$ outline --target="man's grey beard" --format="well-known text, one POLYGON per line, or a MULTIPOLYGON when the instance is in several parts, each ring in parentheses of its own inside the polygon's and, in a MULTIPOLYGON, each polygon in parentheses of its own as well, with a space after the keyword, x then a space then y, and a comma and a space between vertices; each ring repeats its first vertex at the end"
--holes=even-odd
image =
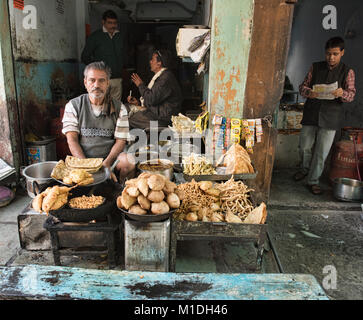
POLYGON ((88 94, 94 99, 100 99, 105 97, 105 93, 103 92, 92 92, 88 94))

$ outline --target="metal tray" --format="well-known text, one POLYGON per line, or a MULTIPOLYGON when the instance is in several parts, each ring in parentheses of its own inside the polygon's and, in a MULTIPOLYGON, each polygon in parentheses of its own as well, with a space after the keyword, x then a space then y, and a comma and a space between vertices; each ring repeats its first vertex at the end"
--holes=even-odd
MULTIPOLYGON (((105 167, 101 167, 100 170, 95 173, 92 173, 93 179, 94 177, 94 182, 91 184, 86 185, 82 186, 77 186, 80 187, 87 187, 94 186, 100 184, 104 182, 108 179, 110 178, 110 171, 109 169, 105 167)), ((65 183, 61 180, 59 180, 52 178, 63 185, 64 185, 71 187, 75 185, 70 185, 65 183)))
POLYGON ((225 172, 225 167, 217 167, 216 170, 217 173, 213 175, 189 175, 183 174, 184 178, 186 181, 190 181, 193 179, 196 181, 226 181, 230 179, 233 175, 234 180, 248 180, 255 179, 258 173, 258 171, 253 172, 255 173, 234 174, 226 174, 222 173, 225 172))
POLYGON ((164 221, 171 217, 176 210, 178 210, 179 209, 174 209, 165 214, 156 215, 152 214, 141 215, 130 213, 127 211, 123 209, 119 208, 120 211, 127 217, 132 220, 144 222, 150 223, 148 222, 159 222, 164 221))

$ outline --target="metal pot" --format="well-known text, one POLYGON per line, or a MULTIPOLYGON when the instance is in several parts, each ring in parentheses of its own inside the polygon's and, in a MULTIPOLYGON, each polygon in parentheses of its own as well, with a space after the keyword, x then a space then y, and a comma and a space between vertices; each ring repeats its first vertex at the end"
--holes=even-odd
POLYGON ((363 182, 361 181, 348 178, 335 178, 334 180, 333 191, 334 197, 338 199, 338 200, 347 201, 358 202, 362 200, 363 200, 363 182))
POLYGON ((138 169, 142 172, 145 172, 155 174, 160 174, 172 181, 174 177, 174 169, 173 171, 174 164, 172 161, 164 159, 153 159, 146 161, 142 162, 138 165, 138 169), (143 166, 148 165, 154 165, 152 164, 157 165, 155 164, 160 164, 168 166, 168 168, 163 170, 148 170, 142 169, 143 166))
POLYGON ((53 180, 50 176, 53 169, 56 165, 58 161, 45 161, 47 162, 42 162, 30 165, 26 167, 22 170, 22 174, 26 179, 26 183, 28 195, 33 199, 39 191, 44 185, 48 184, 53 180))

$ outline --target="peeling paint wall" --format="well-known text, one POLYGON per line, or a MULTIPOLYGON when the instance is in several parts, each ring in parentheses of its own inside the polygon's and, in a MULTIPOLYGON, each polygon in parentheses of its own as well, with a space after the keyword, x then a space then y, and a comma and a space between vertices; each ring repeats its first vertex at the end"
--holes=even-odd
POLYGON ((58 0, 28 0, 24 2, 26 6, 30 5, 35 7, 37 20, 36 25, 36 29, 28 29, 24 28, 24 24, 26 25, 28 20, 29 14, 26 10, 21 10, 13 7, 13 1, 9 0, 9 8, 13 34, 14 60, 55 61, 63 61, 77 59, 77 50, 76 7, 76 1, 72 0, 63 0, 63 10, 60 9, 58 0))
POLYGON ((249 55, 251 44, 252 25, 254 5, 254 0, 248 0, 243 1, 237 0, 230 0, 227 7, 226 1, 218 0, 213 0, 212 21, 211 52, 209 78, 209 107, 212 114, 221 114, 227 117, 235 117, 242 118, 244 103, 245 88, 246 84, 249 55))
POLYGON ((36 28, 34 29, 24 27, 30 14, 28 10, 23 10, 13 7, 13 1, 9 0, 9 4, 16 82, 17 94, 19 106, 20 122, 24 134, 31 132, 39 136, 51 136, 51 120, 58 117, 60 113, 59 108, 64 105, 67 100, 79 94, 80 90, 80 83, 79 76, 80 72, 79 65, 80 45, 84 46, 84 41, 79 41, 79 36, 84 38, 85 32, 85 0, 64 0, 60 1, 52 0, 47 1, 41 0, 27 0, 24 5, 31 5, 36 11, 36 28), (80 28, 82 24, 84 28, 80 28))
POLYGON ((0 66, 0 146, 0 157, 8 163, 18 169, 19 169, 22 155, 22 149, 21 140, 17 139, 19 135, 18 112, 17 107, 15 83, 10 31, 10 24, 8 14, 8 8, 6 0, 5 1, 0 2, 0 66))
POLYGON ((5 87, 5 77, 3 67, 1 49, 1 42, 0 44, 0 139, 1 143, 0 150, 0 157, 11 165, 13 165, 13 160, 11 142, 10 135, 9 120, 9 116, 7 106, 5 87))

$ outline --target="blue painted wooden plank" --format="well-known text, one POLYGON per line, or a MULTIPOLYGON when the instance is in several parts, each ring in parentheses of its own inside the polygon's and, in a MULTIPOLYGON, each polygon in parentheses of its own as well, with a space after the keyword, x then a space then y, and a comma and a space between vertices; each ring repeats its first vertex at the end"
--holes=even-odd
POLYGON ((0 298, 27 298, 50 299, 125 300, 171 300, 175 299, 202 300, 283 300, 288 299, 299 300, 303 299, 320 300, 329 300, 316 280, 312 275, 300 274, 229 274, 207 273, 176 273, 100 270, 50 266, 28 265, 27 266, 5 267, 0 267, 0 298))

